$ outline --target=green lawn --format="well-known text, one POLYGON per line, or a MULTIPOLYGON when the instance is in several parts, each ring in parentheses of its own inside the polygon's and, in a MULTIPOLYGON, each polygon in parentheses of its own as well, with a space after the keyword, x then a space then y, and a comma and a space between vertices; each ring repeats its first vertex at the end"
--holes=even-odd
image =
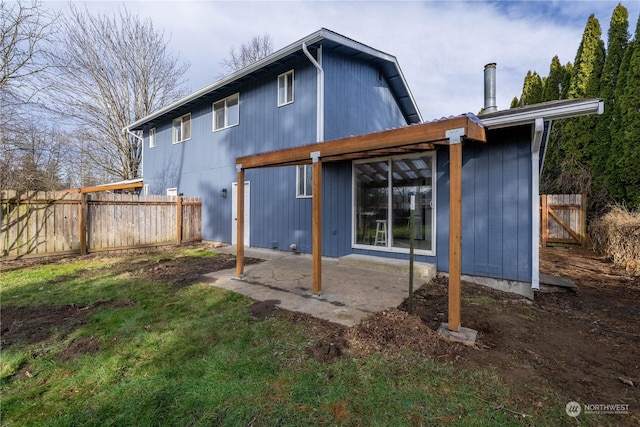
MULTIPOLYGON (((343 358, 332 364, 322 364, 306 356, 305 349, 313 343, 312 321, 281 315, 262 321, 253 320, 249 314, 250 299, 203 284, 181 287, 135 275, 117 266, 124 262, 135 266, 136 259, 86 258, 0 272, 2 310, 24 306, 36 317, 54 307, 75 307, 88 312, 84 323, 52 325, 45 338, 35 341, 24 337, 8 343, 3 338, 0 379, 2 425, 95 426, 295 426, 323 425, 366 426, 439 425, 462 426, 557 425, 559 419, 568 424, 571 418, 539 413, 524 420, 499 404, 509 401, 510 388, 502 383, 493 369, 468 371, 406 351, 393 354, 377 354, 361 358, 343 358), (68 353, 80 343, 88 344, 90 351, 68 353)), ((202 251, 181 256, 216 257, 214 253, 202 251)))

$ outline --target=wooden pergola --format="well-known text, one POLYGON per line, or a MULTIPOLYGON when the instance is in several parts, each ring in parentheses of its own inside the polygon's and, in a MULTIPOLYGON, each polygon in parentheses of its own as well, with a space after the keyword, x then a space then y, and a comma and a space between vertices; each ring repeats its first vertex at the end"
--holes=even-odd
POLYGON ((363 135, 344 138, 242 157, 236 158, 237 180, 237 243, 236 276, 241 277, 244 272, 244 194, 245 169, 312 164, 312 289, 315 296, 322 290, 322 167, 323 163, 427 151, 435 149, 435 145, 449 145, 450 202, 449 239, 449 292, 448 328, 453 331, 458 331, 460 327, 461 237, 462 233, 461 216, 462 194, 462 140, 486 142, 485 128, 475 117, 460 116, 446 119, 363 135))

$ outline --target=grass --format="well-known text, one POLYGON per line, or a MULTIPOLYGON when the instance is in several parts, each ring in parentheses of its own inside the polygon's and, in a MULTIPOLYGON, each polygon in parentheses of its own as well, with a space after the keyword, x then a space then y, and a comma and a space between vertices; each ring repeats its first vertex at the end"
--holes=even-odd
MULTIPOLYGON (((233 293, 202 284, 181 288, 152 282, 111 267, 132 260, 106 258, 81 260, 18 269, 0 274, 2 306, 30 307, 35 317, 45 306, 90 305, 100 301, 127 301, 131 304, 95 305, 85 322, 72 328, 55 327, 47 339, 33 344, 18 341, 2 351, 0 364, 1 424, 31 426, 244 426, 355 425, 378 426, 427 425, 478 426, 521 425, 523 420, 496 403, 510 401, 510 390, 492 369, 467 371, 408 352, 338 360, 335 364, 322 364, 306 357, 305 350, 312 342, 309 323, 278 316, 258 323, 249 316, 250 300, 233 293), (95 343, 95 350, 69 359, 60 357, 82 339, 95 343)), ((549 409, 528 420, 538 425, 568 424, 570 420, 549 409)), ((196 256, 216 256, 208 252, 196 256)), ((178 256, 194 255, 184 251, 178 256)))

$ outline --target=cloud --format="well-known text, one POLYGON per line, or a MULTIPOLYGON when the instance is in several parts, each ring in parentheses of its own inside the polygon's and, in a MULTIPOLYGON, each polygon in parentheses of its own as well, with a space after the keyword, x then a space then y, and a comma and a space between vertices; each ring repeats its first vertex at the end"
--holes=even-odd
MULTIPOLYGON (((258 34, 271 34, 276 50, 324 27, 397 57, 424 118, 429 120, 470 111, 476 113, 483 104, 483 67, 487 63, 496 61, 498 102, 499 109, 508 108, 512 97, 520 95, 524 76, 528 70, 536 70, 543 75, 547 74, 551 58, 557 54, 563 63, 573 60, 588 16, 593 12, 600 19, 604 36, 616 1, 527 1, 466 2, 458 1, 349 1, 129 1, 124 4, 131 11, 151 18, 158 29, 164 28, 167 36, 171 36, 170 48, 192 64, 188 74, 189 83, 194 90, 213 82, 220 73, 220 63, 232 46, 238 46, 258 34)), ((85 3, 89 9, 105 13, 121 7, 123 3, 98 1, 85 3)), ((630 27, 634 29, 640 5, 635 3, 625 4, 630 13, 630 27)))

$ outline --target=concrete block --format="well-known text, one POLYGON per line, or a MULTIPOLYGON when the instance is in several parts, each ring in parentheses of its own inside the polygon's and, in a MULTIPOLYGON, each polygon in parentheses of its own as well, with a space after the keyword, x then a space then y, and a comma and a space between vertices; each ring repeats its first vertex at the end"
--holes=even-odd
MULTIPOLYGON (((338 265, 349 266, 365 269, 397 274, 409 274, 409 260, 404 260, 357 254, 352 254, 339 258, 338 265)), ((414 262, 414 276, 425 279, 429 281, 434 278, 437 272, 437 266, 434 264, 419 262, 414 262)))
POLYGON ((442 323, 438 330, 438 334, 450 340, 460 342, 467 345, 472 345, 476 342, 477 336, 477 331, 469 328, 461 327, 460 326, 459 331, 451 331, 448 327, 448 323, 442 323))

